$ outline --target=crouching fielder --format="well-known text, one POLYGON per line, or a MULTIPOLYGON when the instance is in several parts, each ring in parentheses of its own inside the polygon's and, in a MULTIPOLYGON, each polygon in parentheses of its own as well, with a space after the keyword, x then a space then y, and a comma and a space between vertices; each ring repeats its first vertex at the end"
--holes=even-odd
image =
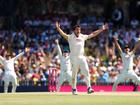
POLYGON ((57 86, 56 89, 57 87, 57 93, 60 89, 61 84, 62 85, 64 81, 68 81, 71 86, 72 75, 71 66, 70 60, 69 53, 67 50, 62 52, 64 53, 62 54, 61 48, 60 48, 58 40, 55 40, 57 47, 58 52, 60 61, 60 74, 57 86))
POLYGON ((119 52, 121 56, 123 64, 123 69, 121 73, 119 74, 121 75, 118 75, 117 79, 114 83, 113 86, 112 91, 115 91, 117 86, 120 82, 124 82, 124 81, 126 78, 134 80, 134 81, 140 85, 140 79, 136 74, 133 69, 133 62, 134 54, 136 50, 139 46, 140 44, 140 40, 138 40, 138 41, 134 47, 134 48, 131 52, 129 46, 127 45, 125 45, 125 49, 124 49, 125 51, 123 52, 118 42, 116 37, 114 37, 115 44, 118 49, 119 52))
POLYGON ((6 58, 4 58, 1 56, 0 55, 0 60, 2 64, 4 67, 4 73, 3 77, 4 85, 4 92, 7 93, 8 92, 8 88, 10 81, 12 84, 12 92, 15 92, 16 91, 17 83, 17 78, 14 68, 14 62, 21 56, 26 52, 30 49, 28 49, 26 47, 25 52, 23 52, 17 55, 17 56, 13 58, 12 59, 10 55, 6 55, 6 58))

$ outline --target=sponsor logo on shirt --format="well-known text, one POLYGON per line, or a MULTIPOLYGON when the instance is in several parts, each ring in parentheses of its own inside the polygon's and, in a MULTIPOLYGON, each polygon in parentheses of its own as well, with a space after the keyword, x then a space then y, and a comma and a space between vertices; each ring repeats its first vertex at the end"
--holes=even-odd
POLYGON ((78 38, 76 38, 77 43, 78 42, 81 42, 82 40, 78 38))

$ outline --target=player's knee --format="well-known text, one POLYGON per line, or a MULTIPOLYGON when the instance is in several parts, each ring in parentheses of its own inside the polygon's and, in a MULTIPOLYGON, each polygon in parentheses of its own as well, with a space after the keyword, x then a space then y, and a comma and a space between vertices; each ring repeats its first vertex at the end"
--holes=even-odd
POLYGON ((72 83, 76 82, 75 81, 75 78, 72 78, 72 83))

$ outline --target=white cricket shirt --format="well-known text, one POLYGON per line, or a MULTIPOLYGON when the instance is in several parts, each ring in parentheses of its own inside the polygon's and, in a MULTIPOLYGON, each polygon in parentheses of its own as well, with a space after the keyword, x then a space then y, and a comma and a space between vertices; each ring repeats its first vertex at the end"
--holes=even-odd
POLYGON ((57 45, 58 53, 60 61, 60 67, 61 71, 66 72, 71 71, 71 66, 70 57, 69 56, 65 57, 62 55, 62 52, 60 47, 58 43, 57 45))
POLYGON ((9 60, 7 60, 1 56, 0 55, 0 60, 3 66, 4 66, 4 70, 7 71, 13 71, 14 73, 14 64, 15 60, 16 60, 25 53, 23 52, 17 55, 17 56, 9 60))
POLYGON ((126 53, 122 53, 121 55, 123 64, 124 70, 133 70, 133 62, 134 54, 131 52, 127 54, 126 53))
POLYGON ((85 40, 89 39, 88 38, 88 35, 80 34, 78 38, 73 32, 71 35, 68 35, 68 40, 70 48, 70 55, 73 56, 80 56, 84 55, 84 50, 85 40))

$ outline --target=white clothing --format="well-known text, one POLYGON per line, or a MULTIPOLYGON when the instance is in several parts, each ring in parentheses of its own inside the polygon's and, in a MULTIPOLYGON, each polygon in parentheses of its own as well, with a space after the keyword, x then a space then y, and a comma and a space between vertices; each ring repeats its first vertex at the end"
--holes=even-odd
POLYGON ((122 82, 125 82, 126 79, 131 79, 135 81, 136 83, 140 85, 140 79, 134 71, 133 68, 133 59, 134 55, 131 51, 129 54, 123 53, 121 55, 123 63, 123 67, 124 67, 122 72, 118 75, 117 80, 114 82, 112 90, 115 91, 118 84, 122 82))
POLYGON ((121 56, 123 64, 123 68, 125 72, 126 69, 128 71, 129 70, 133 70, 133 62, 134 54, 131 52, 127 54, 126 53, 122 53, 121 56))
POLYGON ((79 57, 70 57, 70 59, 72 66, 72 86, 73 84, 72 88, 75 89, 76 89, 77 75, 77 74, 80 68, 82 74, 85 76, 86 84, 87 82, 87 87, 91 87, 90 82, 90 76, 88 64, 85 56, 81 56, 79 57))
POLYGON ((60 88, 61 85, 66 81, 68 81, 71 86, 72 73, 72 71, 70 71, 65 73, 61 72, 60 73, 58 80, 58 83, 56 89, 57 87, 57 92, 59 92, 60 88))
POLYGON ((4 68, 5 71, 9 71, 14 72, 14 63, 18 58, 24 54, 24 52, 23 52, 19 54, 15 57, 9 60, 7 60, 1 56, 0 55, 0 60, 1 62, 4 67, 4 68))
POLYGON ((58 53, 60 61, 60 66, 61 72, 67 72, 71 71, 71 64, 69 55, 65 57, 62 55, 62 52, 59 45, 57 45, 58 53))
POLYGON ((70 48, 70 59, 72 66, 72 88, 75 89, 76 89, 77 75, 77 73, 80 67, 81 72, 85 75, 85 77, 87 84, 88 87, 91 87, 90 82, 90 78, 89 69, 86 58, 84 55, 84 50, 85 40, 89 39, 88 38, 88 35, 85 35, 81 34, 77 37, 73 32, 71 35, 68 35, 68 40, 70 48))
POLYGON ((60 60, 60 74, 57 86, 57 90, 58 92, 61 85, 62 85, 64 81, 68 81, 71 86, 72 73, 71 68, 71 64, 69 55, 65 57, 62 55, 62 52, 60 47, 58 43, 57 45, 58 53, 60 60))
POLYGON ((2 64, 4 67, 4 74, 3 78, 4 82, 4 92, 7 92, 8 90, 9 81, 10 82, 12 82, 12 86, 13 86, 12 92, 15 92, 17 84, 17 78, 14 68, 14 63, 18 58, 24 54, 24 52, 23 52, 19 54, 15 57, 9 60, 7 60, 1 56, 0 55, 0 60, 2 64))
POLYGON ((89 39, 88 38, 88 35, 86 35, 80 34, 78 38, 73 32, 71 35, 68 35, 68 40, 70 48, 70 56, 80 56, 84 55, 84 50, 85 40, 89 39))

